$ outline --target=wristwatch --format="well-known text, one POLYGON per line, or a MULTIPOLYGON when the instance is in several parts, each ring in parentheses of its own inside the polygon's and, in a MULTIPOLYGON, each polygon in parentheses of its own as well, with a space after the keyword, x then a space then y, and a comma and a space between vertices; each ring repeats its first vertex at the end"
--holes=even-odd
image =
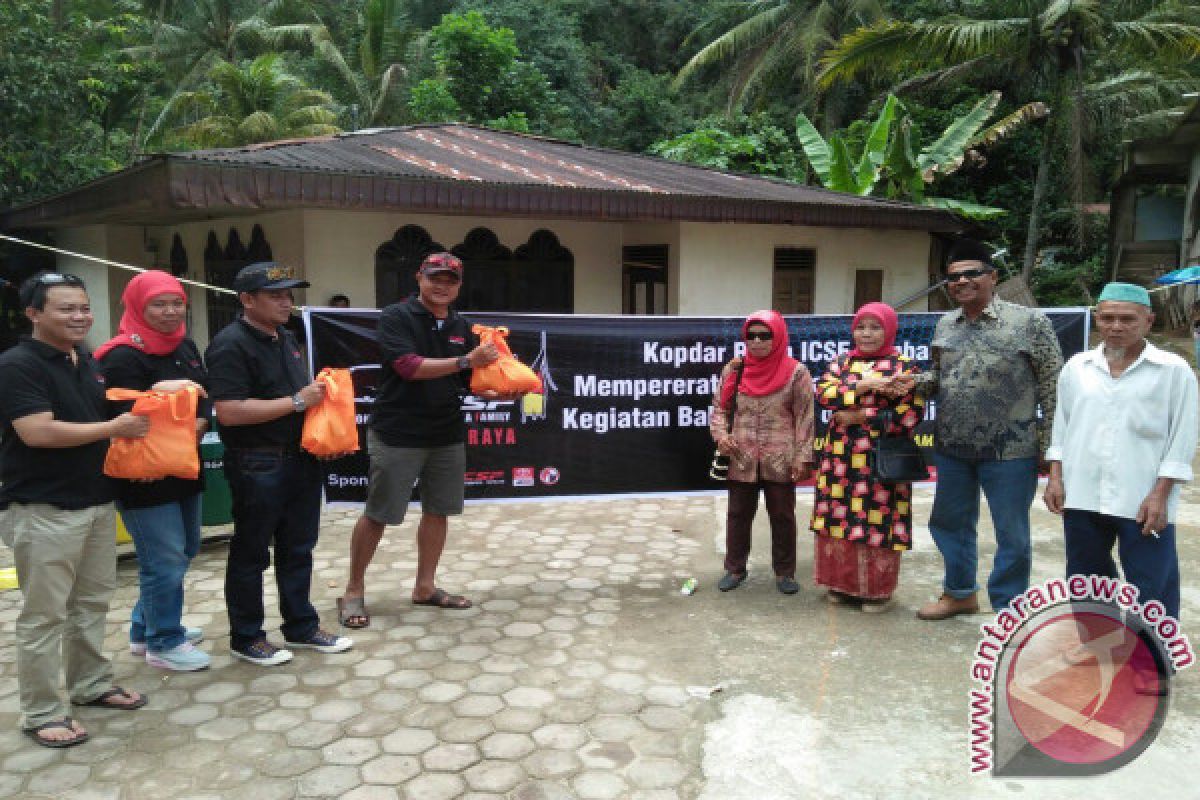
POLYGON ((456 361, 456 366, 459 371, 470 369, 470 361, 469 357, 464 355, 457 358, 456 361))
POLYGON ((294 410, 298 413, 305 411, 307 407, 306 403, 299 393, 295 393, 291 398, 294 410))

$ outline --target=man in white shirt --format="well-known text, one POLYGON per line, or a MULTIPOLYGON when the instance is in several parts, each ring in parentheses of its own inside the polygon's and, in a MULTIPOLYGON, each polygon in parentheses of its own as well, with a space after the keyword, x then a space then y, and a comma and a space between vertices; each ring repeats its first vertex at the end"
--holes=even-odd
POLYGON ((1181 484, 1194 478, 1191 466, 1197 443, 1197 379, 1184 359, 1151 345, 1145 338, 1154 320, 1148 291, 1128 283, 1109 283, 1101 293, 1094 318, 1103 344, 1071 358, 1060 373, 1050 447, 1046 455, 1051 474, 1043 496, 1048 510, 1063 514, 1068 575, 1087 574, 1118 577, 1111 550, 1117 542, 1124 580, 1139 589, 1139 603, 1158 600, 1176 620, 1180 611, 1180 577, 1174 525, 1181 484))

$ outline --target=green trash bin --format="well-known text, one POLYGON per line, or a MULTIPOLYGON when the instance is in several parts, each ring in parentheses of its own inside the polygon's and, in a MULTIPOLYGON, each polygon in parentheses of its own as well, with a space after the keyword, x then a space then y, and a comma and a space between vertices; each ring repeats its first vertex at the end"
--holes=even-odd
MULTIPOLYGON (((205 487, 202 499, 202 516, 201 521, 203 526, 224 525, 233 522, 231 491, 223 471, 224 447, 217 432, 212 429, 202 437, 200 450, 205 482, 205 487)), ((211 422, 215 428, 215 419, 211 422)))

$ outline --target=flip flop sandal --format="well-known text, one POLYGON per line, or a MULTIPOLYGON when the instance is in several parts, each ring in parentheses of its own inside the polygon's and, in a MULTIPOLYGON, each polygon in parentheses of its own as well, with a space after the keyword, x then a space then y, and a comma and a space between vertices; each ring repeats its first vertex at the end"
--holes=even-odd
POLYGON ((75 732, 73 719, 65 716, 63 719, 51 721, 23 731, 27 735, 42 746, 55 749, 71 747, 87 741, 90 737, 89 732, 75 732), (71 739, 51 740, 39 735, 42 730, 63 729, 71 731, 75 734, 71 739))
POLYGON ((472 607, 472 602, 465 597, 460 595, 452 595, 437 587, 432 594, 427 598, 423 600, 412 600, 413 605, 431 606, 445 609, 460 610, 464 610, 472 607))
POLYGON ((337 599, 338 618, 341 625, 346 628, 355 629, 367 628, 370 624, 370 616, 365 607, 365 597, 347 598, 342 597, 337 599), (351 622, 356 618, 363 620, 358 622, 351 622))
POLYGON ((98 707, 116 710, 129 711, 138 709, 146 705, 148 697, 142 693, 137 701, 130 703, 121 703, 113 702, 111 698, 118 697, 132 698, 134 696, 122 687, 114 686, 93 700, 83 703, 76 703, 76 705, 98 707))

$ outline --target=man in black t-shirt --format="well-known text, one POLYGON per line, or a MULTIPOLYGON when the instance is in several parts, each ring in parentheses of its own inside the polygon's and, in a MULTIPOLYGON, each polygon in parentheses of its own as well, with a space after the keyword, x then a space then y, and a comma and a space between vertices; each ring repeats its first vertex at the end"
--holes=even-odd
POLYGON ((94 322, 84 283, 74 275, 41 272, 24 283, 19 296, 34 333, 0 356, 0 502, 7 506, 4 539, 11 545, 23 602, 16 622, 17 672, 23 728, 39 745, 58 748, 80 744, 89 734, 69 716, 59 693, 60 668, 64 663, 71 703, 129 710, 146 705, 145 695, 112 685, 112 664, 103 652, 106 615, 116 583, 115 524, 112 482, 102 474, 109 437, 141 438, 149 431, 149 419, 126 413, 107 420, 103 383, 89 353, 80 346, 94 322))
POLYGON ((210 396, 216 411, 226 452, 224 466, 233 498, 234 534, 230 543, 225 584, 233 656, 264 667, 291 661, 292 651, 272 646, 263 630, 263 574, 270 563, 270 547, 274 544, 275 572, 283 623, 282 630, 287 646, 334 654, 352 648, 353 640, 323 631, 310 600, 312 552, 318 537, 322 492, 322 471, 316 458, 300 448, 305 409, 324 401, 324 385, 311 380, 297 341, 285 327, 293 307, 292 289, 310 284, 293 278, 291 269, 268 261, 245 266, 236 276, 233 288, 238 291, 244 314, 214 336, 206 354, 210 396))
POLYGON ((364 597, 365 574, 387 524, 401 524, 415 484, 419 479, 422 514, 417 530, 418 560, 412 603, 454 609, 470 608, 470 600, 437 588, 434 575, 446 540, 449 516, 462 513, 465 465, 465 425, 461 406, 468 389, 469 369, 494 363, 499 354, 493 345, 479 345, 467 321, 450 308, 462 285, 462 261, 447 252, 427 256, 417 273, 418 295, 384 308, 378 324, 384 374, 366 437, 370 462, 368 500, 352 534, 350 575, 343 598, 339 599, 339 619, 346 627, 361 628, 370 624, 364 597))

